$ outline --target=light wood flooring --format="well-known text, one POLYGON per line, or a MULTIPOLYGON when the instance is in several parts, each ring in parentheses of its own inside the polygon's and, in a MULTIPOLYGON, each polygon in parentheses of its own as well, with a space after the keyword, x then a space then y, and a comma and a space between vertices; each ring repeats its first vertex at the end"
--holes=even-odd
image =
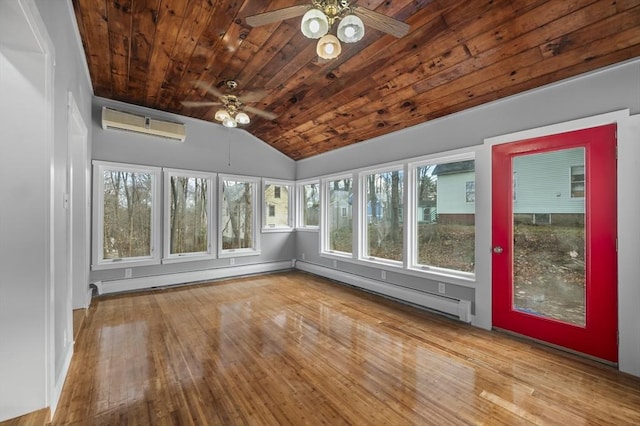
POLYGON ((640 425, 640 380, 621 373, 608 366, 498 333, 485 331, 305 274, 289 272, 98 299, 94 301, 76 342, 75 353, 53 425, 264 425, 341 424, 364 425, 555 424, 567 426, 593 424, 640 425))

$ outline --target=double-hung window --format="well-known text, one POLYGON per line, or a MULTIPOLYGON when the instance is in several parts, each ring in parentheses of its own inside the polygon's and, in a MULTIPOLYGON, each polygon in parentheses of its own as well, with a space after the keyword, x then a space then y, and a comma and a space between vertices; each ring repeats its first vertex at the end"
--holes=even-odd
POLYGON ((298 183, 298 212, 297 227, 303 229, 318 230, 320 219, 320 186, 319 181, 315 180, 316 181, 302 182, 298 183))
POLYGON ((215 174, 180 170, 164 169, 164 196, 165 201, 164 220, 165 224, 164 241, 164 262, 184 260, 193 260, 201 258, 215 258, 215 248, 213 231, 214 191, 215 174))
POLYGON ((353 195, 353 178, 351 174, 347 176, 330 178, 323 181, 325 195, 323 222, 323 252, 336 254, 351 254, 353 251, 353 211, 352 204, 354 200, 353 195))
POLYGON ((160 193, 160 168, 94 161, 93 165, 94 195, 94 233, 92 269, 120 268, 125 264, 129 266, 151 265, 160 263, 160 193))
POLYGON ((412 179, 412 211, 416 212, 412 218, 411 243, 412 258, 411 267, 421 270, 469 278, 473 275, 475 268, 475 162, 472 156, 467 155, 437 159, 411 165, 410 172, 412 179))
POLYGON ((281 181, 263 180, 263 213, 262 222, 263 232, 280 232, 293 230, 293 184, 290 182, 281 181))
POLYGON ((404 171, 402 166, 396 166, 391 168, 375 171, 364 172, 360 174, 360 191, 362 195, 359 201, 361 222, 360 229, 362 237, 361 258, 365 260, 380 261, 395 264, 402 263, 404 254, 404 223, 403 214, 404 192, 404 171))
POLYGON ((259 255, 258 210, 258 198, 259 178, 219 175, 219 226, 218 232, 220 257, 231 257, 243 255, 259 255))

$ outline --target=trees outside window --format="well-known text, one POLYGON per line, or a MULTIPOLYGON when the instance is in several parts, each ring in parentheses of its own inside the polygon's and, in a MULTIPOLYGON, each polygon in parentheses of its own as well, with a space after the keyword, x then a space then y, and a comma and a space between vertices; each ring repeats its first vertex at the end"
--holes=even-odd
POLYGON ((221 195, 220 228, 219 232, 221 240, 221 248, 222 252, 231 250, 235 251, 238 250, 253 251, 257 250, 257 245, 255 228, 256 222, 256 196, 257 180, 250 178, 226 177, 221 177, 221 195))
POLYGON ((353 191, 353 177, 344 177, 325 181, 327 198, 325 210, 326 218, 326 227, 325 231, 326 245, 325 250, 347 253, 352 253, 353 237, 353 222, 352 213, 353 191))
POLYGON ((165 212, 165 258, 183 258, 187 256, 203 255, 208 256, 212 255, 212 226, 211 221, 213 206, 213 189, 214 175, 195 172, 165 169, 165 200, 167 204, 165 212))
POLYGON ((101 162, 94 162, 94 209, 96 230, 102 230, 95 234, 93 268, 107 267, 124 262, 132 262, 159 263, 159 254, 156 245, 159 239, 157 229, 159 213, 159 179, 160 169, 101 162))
POLYGON ((361 208, 364 213, 364 230, 366 244, 363 257, 402 262, 403 258, 404 242, 402 209, 404 185, 404 173, 402 168, 386 171, 364 174, 362 181, 365 196, 361 203, 361 208))
POLYGON ((299 187, 300 191, 299 204, 300 213, 299 220, 299 227, 311 227, 316 228, 319 226, 320 216, 320 199, 319 182, 311 182, 309 183, 302 183, 299 187))

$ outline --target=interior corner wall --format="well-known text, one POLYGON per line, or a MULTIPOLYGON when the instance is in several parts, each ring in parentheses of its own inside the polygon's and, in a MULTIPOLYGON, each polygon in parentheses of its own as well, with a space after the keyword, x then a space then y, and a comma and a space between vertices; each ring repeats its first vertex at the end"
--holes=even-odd
MULTIPOLYGON (((83 257, 77 255, 88 250, 88 242, 85 235, 70 232, 72 226, 70 212, 63 200, 71 194, 75 196, 68 204, 82 209, 73 208, 79 214, 73 220, 87 219, 90 207, 87 202, 70 191, 72 187, 78 188, 88 185, 82 169, 71 171, 70 158, 74 147, 69 128, 69 96, 73 96, 83 120, 88 126, 91 119, 91 101, 93 93, 91 83, 87 71, 85 59, 75 31, 75 17, 70 0, 35 0, 38 11, 55 50, 55 65, 53 87, 53 176, 52 189, 53 235, 54 291, 53 298, 54 306, 53 331, 54 357, 53 388, 50 395, 52 412, 55 407, 70 364, 73 351, 73 324, 72 317, 74 289, 83 289, 81 296, 85 299, 89 288, 88 275, 88 265, 77 265, 83 257), (82 283, 73 283, 73 275, 70 267, 86 267, 86 275, 77 275, 75 279, 84 278, 82 283), (73 249, 73 254, 69 256, 68 251, 73 249), (69 238, 72 234, 73 241, 69 238)), ((90 134, 86 149, 87 154, 91 150, 90 134)), ((87 155, 85 168, 88 172, 89 159, 87 155)))
MULTIPOLYGON (((447 290, 473 301, 474 325, 487 329, 491 328, 491 238, 490 225, 490 154, 487 147, 482 147, 484 139, 627 109, 632 116, 640 113, 640 59, 635 59, 478 107, 357 144, 306 159, 297 162, 296 180, 310 179, 395 161, 406 161, 414 158, 466 148, 476 150, 476 281, 472 288, 448 285, 447 290)), ((640 330, 631 331, 628 324, 637 324, 640 307, 640 292, 632 277, 640 276, 640 267, 636 259, 640 258, 640 231, 620 215, 619 226, 626 223, 627 228, 618 230, 620 235, 629 231, 629 236, 624 236, 625 249, 619 259, 621 272, 618 286, 630 297, 619 304, 619 322, 624 325, 620 336, 621 370, 640 376, 640 330)), ((345 261, 333 265, 333 259, 320 256, 319 232, 296 232, 296 257, 321 266, 367 277, 381 277, 378 268, 345 261)), ((386 272, 386 285, 407 286, 436 294, 437 283, 435 279, 417 278, 398 271, 394 273, 386 272)), ((636 213, 640 207, 635 186, 624 182, 619 187, 618 199, 623 201, 620 210, 636 213)), ((640 180, 640 172, 625 164, 624 168, 636 184, 640 180)), ((640 133, 625 137, 636 142, 640 139, 640 133)), ((640 132, 637 125, 628 128, 626 132, 640 132)), ((627 143, 626 152, 637 152, 627 143)), ((447 282, 446 276, 437 281, 447 282)))
MULTIPOLYGON (((93 137, 93 159, 113 162, 187 170, 285 180, 293 180, 295 176, 295 162, 270 146, 240 128, 229 129, 218 124, 177 115, 101 98, 93 98, 93 121, 90 127, 93 137), (114 129, 103 129, 101 123, 101 111, 103 106, 126 112, 158 119, 184 123, 186 127, 186 140, 182 142, 159 137, 114 129)), ((295 232, 271 232, 259 234, 261 254, 257 256, 239 256, 234 259, 234 266, 230 266, 230 259, 224 258, 138 267, 133 267, 131 279, 139 283, 141 278, 177 274, 198 273, 205 271, 239 270, 260 264, 291 262, 295 253, 295 232)), ((91 272, 91 282, 119 281, 126 279, 124 267, 115 269, 97 270, 91 272)))
POLYGON ((0 3, 0 110, 0 126, 5 149, 0 158, 0 196, 3 201, 0 210, 0 321, 0 421, 47 406, 50 350, 49 344, 50 244, 50 164, 49 107, 47 103, 47 84, 50 65, 47 56, 48 52, 39 45, 40 41, 31 30, 30 9, 25 11, 23 2, 0 3))

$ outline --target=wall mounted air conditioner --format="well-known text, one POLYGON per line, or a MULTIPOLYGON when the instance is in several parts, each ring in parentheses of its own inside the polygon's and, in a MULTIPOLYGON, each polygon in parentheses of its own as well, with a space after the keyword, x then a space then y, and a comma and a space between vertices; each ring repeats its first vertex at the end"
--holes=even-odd
POLYGON ((185 141, 186 129, 184 124, 154 119, 139 115, 123 112, 109 108, 103 106, 102 111, 102 125, 103 129, 117 129, 158 136, 181 141, 185 141))

